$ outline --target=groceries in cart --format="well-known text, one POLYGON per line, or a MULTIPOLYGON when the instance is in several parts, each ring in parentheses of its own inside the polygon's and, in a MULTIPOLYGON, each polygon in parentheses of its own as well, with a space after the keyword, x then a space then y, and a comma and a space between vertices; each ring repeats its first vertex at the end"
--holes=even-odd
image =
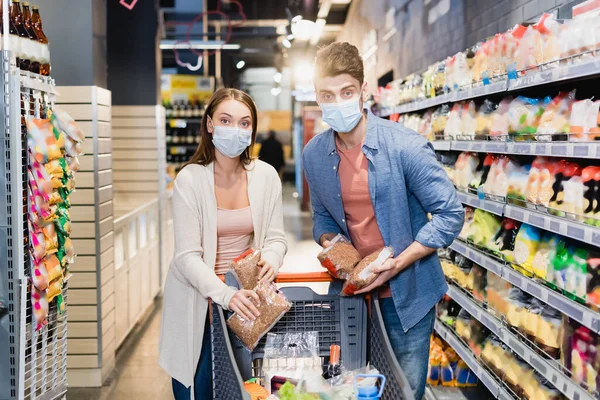
POLYGON ((282 292, 279 291, 274 284, 261 282, 254 289, 259 298, 260 303, 256 305, 260 315, 253 321, 246 320, 237 314, 232 315, 227 322, 229 328, 240 340, 248 350, 252 350, 257 346, 259 341, 283 316, 291 307, 291 304, 282 292))
POLYGON ((318 256, 318 258, 321 264, 334 278, 347 279, 361 259, 360 255, 345 236, 338 234, 335 238, 331 240, 330 245, 324 249, 318 256))
POLYGON ((384 263, 386 261, 394 255, 392 247, 384 247, 384 248, 371 254, 363 259, 357 266, 344 285, 342 292, 342 295, 347 296, 352 296, 358 291, 365 288, 375 281, 378 275, 375 269, 381 267, 384 263))
POLYGON ((230 264, 230 268, 234 276, 242 289, 252 290, 257 286, 260 269, 258 264, 261 258, 261 253, 259 250, 249 249, 238 257, 233 260, 230 264))

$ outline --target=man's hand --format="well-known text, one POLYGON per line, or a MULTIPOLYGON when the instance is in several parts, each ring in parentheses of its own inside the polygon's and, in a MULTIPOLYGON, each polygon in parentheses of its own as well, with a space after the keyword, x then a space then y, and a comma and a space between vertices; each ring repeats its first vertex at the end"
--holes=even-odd
POLYGON ((368 293, 381 286, 386 283, 393 278, 404 268, 401 256, 399 256, 396 258, 388 259, 384 264, 377 268, 373 268, 373 272, 377 273, 379 274, 375 281, 368 286, 356 292, 358 294, 368 293))
POLYGON ((330 241, 338 234, 332 233, 325 233, 327 234, 323 234, 319 239, 319 241, 322 247, 325 248, 329 247, 331 245, 330 241))

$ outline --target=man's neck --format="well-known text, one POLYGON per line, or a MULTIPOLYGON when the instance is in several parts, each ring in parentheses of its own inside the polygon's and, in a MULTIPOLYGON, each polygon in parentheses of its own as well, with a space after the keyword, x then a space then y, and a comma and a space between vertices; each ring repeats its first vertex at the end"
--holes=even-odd
POLYGON ((343 150, 351 149, 361 144, 364 140, 366 135, 367 129, 367 117, 364 112, 360 121, 352 131, 345 133, 336 133, 338 139, 338 143, 343 150))

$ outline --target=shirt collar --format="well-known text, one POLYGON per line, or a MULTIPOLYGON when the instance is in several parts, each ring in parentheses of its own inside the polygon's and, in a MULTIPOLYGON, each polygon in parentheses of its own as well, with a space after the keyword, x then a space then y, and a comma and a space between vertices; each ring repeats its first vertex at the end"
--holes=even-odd
MULTIPOLYGON (((367 131, 366 136, 364 142, 364 146, 374 150, 378 149, 377 124, 376 117, 370 110, 366 109, 367 113, 367 131)), ((335 138, 336 132, 330 128, 328 132, 329 132, 329 136, 327 154, 331 155, 336 152, 336 147, 335 138)))

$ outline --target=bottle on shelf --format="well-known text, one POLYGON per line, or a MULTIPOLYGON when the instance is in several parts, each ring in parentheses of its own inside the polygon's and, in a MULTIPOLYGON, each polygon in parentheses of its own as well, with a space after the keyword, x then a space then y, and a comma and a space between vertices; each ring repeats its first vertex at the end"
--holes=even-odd
POLYGON ((33 28, 36 35, 40 44, 40 74, 45 76, 49 76, 51 67, 50 62, 49 41, 44 32, 43 31, 42 20, 40 15, 38 6, 33 6, 31 19, 33 28))
POLYGON ((165 114, 166 118, 171 118, 173 113, 173 110, 172 105, 170 100, 165 100, 163 103, 163 104, 165 108, 165 114))
POLYGON ((29 70, 30 60, 25 56, 25 52, 28 48, 26 40, 28 40, 29 36, 23 23, 23 16, 20 3, 20 0, 12 0, 10 15, 11 27, 10 25, 11 42, 11 48, 14 52, 17 58, 16 62, 18 67, 23 70, 29 70))
POLYGON ((180 115, 180 111, 179 102, 177 101, 173 101, 172 112, 172 117, 174 118, 178 118, 180 115))
POLYGON ((195 139, 194 136, 194 131, 190 125, 187 130, 186 143, 189 144, 193 144, 195 139))
POLYGON ((189 101, 187 101, 186 104, 186 117, 189 118, 193 117, 193 106, 191 102, 189 101))
POLYGON ((41 44, 37 35, 33 27, 32 16, 30 9, 30 4, 27 2, 23 2, 22 5, 23 23, 28 35, 30 40, 26 42, 29 49, 29 53, 30 63, 29 69, 31 72, 39 74, 40 73, 41 65, 40 61, 41 59, 41 44))
POLYGON ((193 101, 192 112, 192 117, 196 118, 200 117, 200 109, 199 100, 195 100, 193 101))

